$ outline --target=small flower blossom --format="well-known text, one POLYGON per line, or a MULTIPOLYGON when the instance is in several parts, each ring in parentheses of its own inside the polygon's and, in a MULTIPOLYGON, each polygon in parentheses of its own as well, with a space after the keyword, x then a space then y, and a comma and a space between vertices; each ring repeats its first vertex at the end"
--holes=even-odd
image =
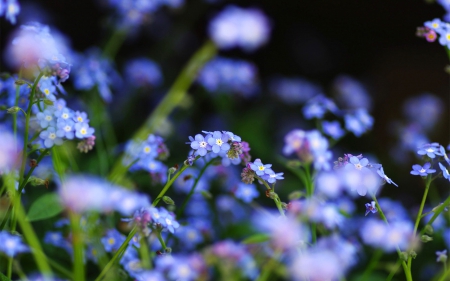
POLYGON ((259 192, 257 190, 255 185, 251 184, 247 184, 239 183, 235 192, 234 193, 236 197, 237 198, 241 199, 243 202, 248 203, 252 202, 254 198, 255 198, 259 196, 259 192))
POLYGON ((228 143, 229 135, 227 134, 222 133, 219 131, 214 131, 212 135, 211 134, 207 140, 208 144, 212 147, 212 151, 215 153, 219 153, 221 151, 227 151, 230 149, 230 145, 228 143))
POLYGON ((63 140, 58 136, 55 128, 53 127, 48 127, 46 130, 41 132, 39 136, 40 136, 40 138, 44 140, 44 145, 46 148, 50 148, 54 145, 61 145, 63 142, 63 140))
POLYGON ((426 155, 431 158, 435 158, 437 156, 435 155, 442 156, 440 152, 440 145, 436 143, 432 143, 430 144, 425 144, 421 146, 417 152, 417 154, 422 155, 426 155))
POLYGON ((115 229, 109 229, 111 230, 107 230, 106 235, 100 239, 105 249, 105 251, 110 253, 113 252, 117 251, 124 241, 125 241, 126 237, 115 229))
POLYGON ((421 166, 417 164, 416 164, 412 166, 413 170, 410 173, 410 174, 415 175, 420 175, 421 177, 425 177, 429 174, 434 173, 437 171, 434 169, 430 169, 431 165, 429 162, 428 162, 421 166))
POLYGON ((444 251, 436 251, 437 259, 436 261, 439 262, 446 263, 448 257, 447 256, 447 250, 442 250, 444 251))
POLYGON ((442 171, 443 175, 444 178, 450 181, 450 176, 449 172, 445 167, 445 166, 440 163, 439 162, 439 166, 442 171))
POLYGON ((327 121, 323 121, 322 124, 323 130, 325 134, 331 137, 336 140, 340 139, 341 137, 345 135, 345 132, 341 127, 340 123, 337 121, 333 121, 329 122, 327 121))
POLYGON ((276 182, 276 180, 280 180, 284 179, 283 174, 285 173, 276 173, 272 171, 267 174, 263 176, 263 180, 264 178, 268 183, 272 183, 271 184, 276 182))
POLYGON ((87 138, 91 137, 95 131, 94 128, 88 127, 90 126, 86 123, 76 123, 75 126, 75 131, 76 129, 75 136, 80 139, 87 138))
POLYGON ((450 160, 448 156, 446 150, 445 152, 445 148, 441 145, 439 151, 442 155, 447 163, 450 165, 450 160))
POLYGON ((350 157, 349 162, 351 162, 346 165, 346 168, 350 167, 354 167, 355 169, 360 170, 364 168, 368 165, 369 162, 367 158, 365 158, 359 159, 359 158, 355 156, 351 156, 353 157, 350 157))
POLYGON ((398 185, 392 181, 389 177, 387 177, 384 173, 383 167, 379 167, 381 168, 377 170, 378 175, 386 181, 387 183, 392 184, 398 187, 398 185))
POLYGON ((254 162, 249 164, 250 168, 254 171, 255 171, 256 175, 260 176, 264 176, 262 175, 273 173, 273 170, 269 168, 273 165, 271 164, 263 164, 260 159, 256 159, 254 162))
POLYGON ((208 151, 211 151, 212 147, 204 138, 203 135, 199 134, 197 134, 196 136, 195 134, 195 139, 191 137, 189 137, 191 141, 190 146, 191 144, 191 148, 195 150, 195 155, 204 156, 205 156, 208 151))
POLYGON ((375 213, 378 211, 376 207, 375 201, 371 201, 371 203, 366 203, 365 205, 366 209, 365 216, 370 213, 370 212, 375 213))
POLYGON ((0 234, 0 241, 2 241, 0 244, 0 252, 2 252, 8 256, 13 257, 19 253, 28 252, 29 250, 28 246, 24 245, 22 241, 21 237, 16 235, 9 234, 9 233, 5 231, 1 231, 0 234))

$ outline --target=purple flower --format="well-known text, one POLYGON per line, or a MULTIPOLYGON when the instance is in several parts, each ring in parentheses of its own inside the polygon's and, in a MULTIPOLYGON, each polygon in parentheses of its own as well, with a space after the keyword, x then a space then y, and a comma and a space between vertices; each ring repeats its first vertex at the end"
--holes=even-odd
POLYGON ((191 148, 195 150, 195 155, 204 156, 205 156, 208 151, 211 151, 212 147, 204 138, 203 135, 199 134, 196 134, 194 139, 191 137, 189 137, 191 141, 190 146, 191 144, 191 148))
POLYGON ((376 213, 378 211, 376 207, 375 201, 371 201, 371 203, 367 203, 365 204, 366 210, 365 215, 366 217, 368 213, 373 212, 371 213, 376 213))
POLYGON ((264 165, 261 161, 260 159, 256 159, 253 163, 249 162, 250 168, 254 171, 255 171, 258 176, 264 176, 262 175, 273 173, 273 170, 269 168, 273 165, 272 164, 268 164, 264 165))
POLYGON ((383 167, 379 167, 381 168, 377 170, 378 175, 386 181, 387 183, 392 184, 398 187, 398 185, 392 181, 389 177, 387 177, 384 173, 383 167))
POLYGON ((430 169, 431 165, 429 162, 428 162, 421 166, 417 164, 416 164, 412 166, 413 170, 410 173, 410 174, 415 175, 419 175, 423 177, 425 177, 429 174, 434 173, 437 171, 434 169, 430 169))
POLYGON ((421 146, 417 152, 420 155, 426 155, 431 158, 435 158, 437 156, 435 155, 442 156, 440 150, 440 145, 437 143, 432 143, 430 144, 425 144, 421 146))
POLYGON ((28 246, 24 245, 22 241, 21 237, 16 235, 13 235, 5 231, 1 231, 0 234, 0 252, 4 252, 7 256, 12 257, 19 253, 28 252, 29 250, 28 246))
POLYGON ((230 149, 230 145, 228 143, 229 135, 225 133, 224 134, 219 131, 214 131, 212 135, 207 140, 208 144, 212 147, 212 151, 215 153, 219 153, 221 151, 227 151, 230 149))

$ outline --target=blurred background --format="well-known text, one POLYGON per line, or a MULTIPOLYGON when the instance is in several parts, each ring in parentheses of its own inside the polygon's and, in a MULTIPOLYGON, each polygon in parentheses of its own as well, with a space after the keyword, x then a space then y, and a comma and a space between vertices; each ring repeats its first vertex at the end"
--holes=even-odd
MULTIPOLYGON (((448 145, 450 133, 449 100, 449 74, 444 71, 449 61, 444 48, 438 42, 430 43, 415 35, 416 29, 426 21, 442 17, 446 11, 437 4, 424 1, 357 1, 234 1, 187 1, 177 8, 162 7, 143 23, 123 37, 123 44, 118 48, 113 64, 119 76, 112 88, 112 101, 108 106, 118 142, 123 144, 138 129, 172 84, 184 65, 192 55, 208 38, 208 22, 228 4, 258 8, 269 17, 272 29, 269 42, 253 53, 234 49, 219 52, 219 56, 252 62, 256 66, 255 91, 250 95, 234 92, 210 93, 197 82, 190 88, 188 98, 173 112, 168 123, 158 131, 165 138, 172 153, 167 162, 169 166, 184 160, 190 148, 184 143, 192 136, 204 130, 230 130, 250 143, 252 156, 273 164, 277 172, 285 171, 282 198, 296 187, 296 180, 277 161, 277 155, 281 155, 284 135, 294 128, 309 130, 315 128, 316 122, 303 118, 302 109, 305 101, 293 101, 280 96, 279 79, 298 79, 317 92, 323 93, 336 101, 339 108, 346 108, 353 96, 352 92, 343 97, 339 81, 350 81, 356 96, 365 96, 364 105, 375 120, 372 130, 359 137, 349 133, 333 147, 333 160, 345 153, 357 154, 362 153, 372 161, 382 163, 385 171, 400 187, 385 188, 383 195, 394 197, 401 194, 405 206, 417 205, 422 189, 417 189, 418 181, 409 175, 411 165, 419 162, 411 149, 405 149, 405 143, 412 134, 407 128, 418 119, 434 116, 431 125, 421 131, 429 141, 448 145), (160 65, 163 81, 160 85, 130 89, 124 68, 127 61, 139 56, 147 57, 160 65)), ((111 17, 112 9, 105 1, 90 1, 23 0, 16 26, 4 20, 0 21, 0 42, 2 55, 11 40, 12 31, 28 21, 37 21, 50 26, 52 34, 57 31, 64 36, 73 52, 82 53, 93 47, 103 48, 114 32, 114 21, 111 17)), ((73 78, 64 83, 69 99, 78 100, 81 96, 80 108, 90 101, 88 96, 73 88, 73 78)), ((0 72, 15 71, 7 62, 6 55, 1 56, 0 72)))

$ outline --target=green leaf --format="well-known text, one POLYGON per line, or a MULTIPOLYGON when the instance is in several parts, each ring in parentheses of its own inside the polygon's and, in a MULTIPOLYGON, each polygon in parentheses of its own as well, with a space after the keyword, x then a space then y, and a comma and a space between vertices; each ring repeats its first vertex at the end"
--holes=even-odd
POLYGON ((260 233, 256 234, 255 234, 242 241, 243 244, 253 244, 262 243, 268 241, 270 238, 270 236, 266 234, 260 233))
POLYGON ((57 215, 62 212, 63 208, 60 203, 58 195, 55 193, 48 193, 38 198, 31 206, 28 212, 27 217, 28 221, 36 221, 45 219, 50 218, 57 215))
POLYGON ((0 281, 13 281, 10 279, 2 273, 0 271, 0 281))

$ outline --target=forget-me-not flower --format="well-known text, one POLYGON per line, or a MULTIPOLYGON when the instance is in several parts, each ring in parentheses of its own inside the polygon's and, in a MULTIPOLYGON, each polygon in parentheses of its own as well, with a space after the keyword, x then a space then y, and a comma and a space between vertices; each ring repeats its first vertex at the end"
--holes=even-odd
POLYGON ((434 173, 437 171, 434 169, 430 169, 431 165, 432 164, 428 162, 423 165, 423 166, 416 164, 412 166, 413 170, 410 173, 410 174, 415 175, 419 175, 423 177, 425 177, 429 174, 434 173))

